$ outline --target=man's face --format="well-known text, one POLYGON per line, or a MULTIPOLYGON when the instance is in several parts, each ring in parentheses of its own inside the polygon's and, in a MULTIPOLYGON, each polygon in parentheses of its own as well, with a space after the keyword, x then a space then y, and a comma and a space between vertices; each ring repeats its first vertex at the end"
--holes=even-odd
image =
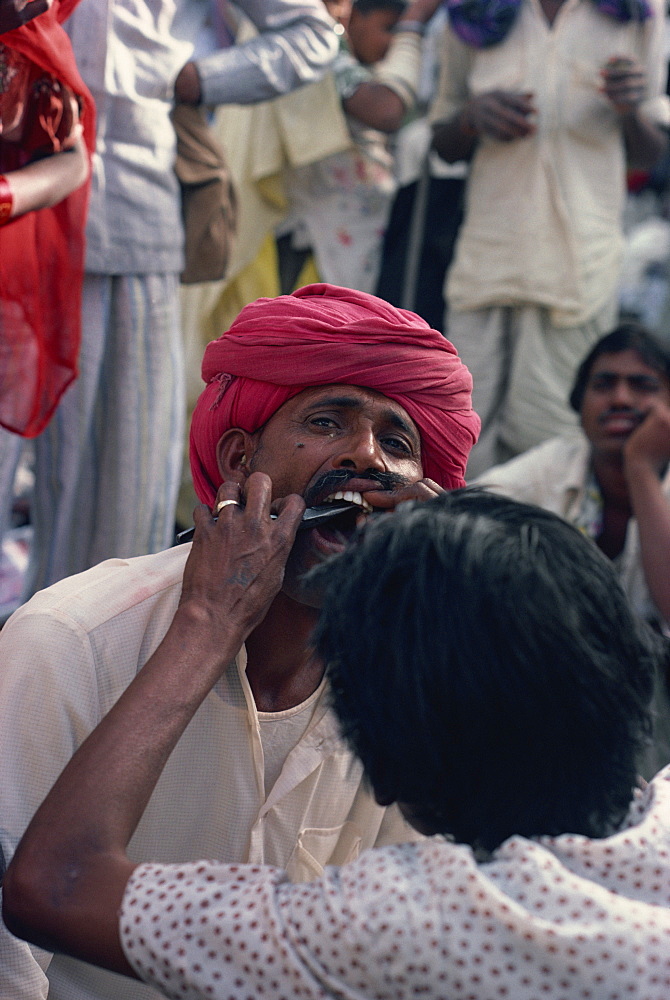
POLYGON ((595 452, 612 454, 621 453, 626 440, 642 421, 657 400, 670 406, 670 383, 659 373, 644 362, 634 350, 626 350, 621 352, 600 355, 594 362, 587 381, 580 414, 582 427, 595 452))
POLYGON ((353 501, 357 509, 350 514, 317 527, 299 532, 287 568, 284 591, 309 604, 298 583, 304 572, 318 561, 341 550, 355 527, 373 509, 365 495, 415 483, 423 477, 419 430, 401 405, 373 390, 347 385, 328 385, 305 390, 285 403, 256 435, 254 451, 248 462, 249 471, 262 471, 269 475, 273 483, 273 500, 295 492, 304 497, 307 506, 316 506, 340 496, 353 501))

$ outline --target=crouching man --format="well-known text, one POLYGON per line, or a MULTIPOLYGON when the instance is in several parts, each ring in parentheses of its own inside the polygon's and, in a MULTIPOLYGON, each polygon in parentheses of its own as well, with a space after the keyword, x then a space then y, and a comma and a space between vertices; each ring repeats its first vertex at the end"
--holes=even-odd
MULTIPOLYGON (((479 423, 470 406, 471 378, 450 344, 418 317, 364 293, 317 284, 276 299, 263 299, 245 307, 229 331, 208 346, 203 363, 205 387, 191 423, 191 460, 196 491, 208 510, 200 516, 197 561, 189 563, 189 544, 137 559, 112 560, 41 592, 15 614, 0 635, 0 757, 3 761, 0 809, 5 857, 9 858, 29 820, 70 757, 160 647, 167 695, 172 668, 199 673, 214 649, 227 663, 175 748, 143 812, 130 849, 135 861, 187 862, 203 857, 282 866, 296 882, 315 878, 326 864, 350 861, 366 847, 416 838, 395 807, 380 808, 363 780, 362 769, 339 736, 329 701, 323 666, 311 653, 310 637, 317 615, 310 593, 300 586, 304 570, 342 547, 357 520, 410 499, 426 499, 463 482, 464 469, 479 423), (250 613, 246 603, 258 560, 267 552, 268 510, 287 505, 279 526, 285 543, 275 558, 274 575, 259 580, 264 596, 250 613), (304 508, 342 500, 347 509, 336 519, 297 530, 304 508)), ((44 975, 45 957, 5 934, 0 947, 0 998, 30 1000, 49 992, 49 1000, 141 1000, 156 993, 56 955, 44 975)))

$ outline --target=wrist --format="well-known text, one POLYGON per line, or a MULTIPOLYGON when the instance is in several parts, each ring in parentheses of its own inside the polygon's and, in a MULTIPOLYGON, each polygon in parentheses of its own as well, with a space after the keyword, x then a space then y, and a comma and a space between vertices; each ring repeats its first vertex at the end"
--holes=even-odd
POLYGON ((653 482, 660 482, 662 467, 663 466, 648 456, 634 454, 628 455, 624 454, 624 474, 628 483, 629 489, 632 490, 639 485, 644 487, 653 482))
POLYGON ((420 35, 424 35, 426 30, 426 23, 422 21, 414 19, 408 19, 404 20, 399 20, 393 28, 393 33, 408 32, 416 33, 420 35))
POLYGON ((198 105, 202 102, 202 86, 200 76, 195 62, 188 62, 182 68, 177 76, 174 85, 174 94, 176 102, 198 105))
POLYGON ((13 216, 14 196, 11 185, 4 175, 0 175, 0 226, 7 224, 13 216))
POLYGON ((219 607, 209 603, 203 598, 188 597, 181 599, 165 638, 171 647, 177 650, 188 650, 188 658, 198 669, 206 679, 206 684, 214 681, 235 658, 246 638, 244 630, 234 622, 232 615, 226 616, 219 607))

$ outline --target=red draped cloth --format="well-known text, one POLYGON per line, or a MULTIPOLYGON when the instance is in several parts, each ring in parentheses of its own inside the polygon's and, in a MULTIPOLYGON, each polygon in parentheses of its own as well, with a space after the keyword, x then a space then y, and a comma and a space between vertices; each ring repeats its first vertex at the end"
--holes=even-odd
MULTIPOLYGON (((84 262, 84 231, 89 193, 88 182, 54 207, 28 213, 0 228, 0 425, 26 437, 35 436, 43 430, 51 417, 64 391, 76 376, 81 332, 81 292, 84 262)), ((0 36, 0 43, 19 52, 63 83, 83 99, 84 140, 91 155, 95 144, 95 111, 93 101, 77 70, 69 39, 60 24, 71 12, 79 0, 56 0, 51 8, 23 26, 0 36)))
POLYGON ((260 299, 244 308, 228 331, 206 347, 201 374, 207 385, 199 399, 191 421, 190 456, 195 491, 202 502, 212 505, 221 480, 216 461, 216 443, 229 427, 239 427, 250 432, 257 430, 291 397, 314 385, 347 384, 373 389, 398 402, 414 421, 421 435, 423 473, 446 489, 462 487, 468 455, 479 434, 480 422, 471 405, 472 378, 451 343, 414 313, 395 307, 373 295, 322 283, 306 286, 289 295, 260 299))

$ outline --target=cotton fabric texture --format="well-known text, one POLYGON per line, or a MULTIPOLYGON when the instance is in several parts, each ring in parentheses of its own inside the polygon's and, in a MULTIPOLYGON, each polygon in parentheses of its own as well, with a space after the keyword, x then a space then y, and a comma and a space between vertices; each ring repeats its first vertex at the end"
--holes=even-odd
POLYGON ((370 67, 362 65, 343 42, 331 73, 339 95, 336 120, 343 120, 350 136, 350 148, 338 150, 327 156, 287 170, 284 179, 290 214, 281 226, 281 232, 292 232, 292 246, 298 249, 312 248, 318 275, 323 281, 371 292, 375 289, 380 268, 383 238, 397 185, 394 170, 394 154, 388 135, 343 112, 342 102, 353 95, 362 83, 377 81, 395 92, 409 112, 415 104, 421 65, 421 37, 415 32, 402 32, 395 35, 385 59, 370 67))
POLYGON ((534 136, 506 143, 484 138, 475 149, 468 176, 465 219, 460 231, 453 262, 444 285, 450 310, 464 311, 500 305, 534 304, 549 309, 554 327, 573 327, 587 322, 616 297, 623 244, 621 220, 626 191, 625 154, 619 117, 601 90, 600 70, 610 57, 624 54, 639 61, 647 74, 647 95, 639 110, 653 122, 666 126, 670 120, 670 106, 665 91, 668 64, 664 54, 664 13, 660 0, 652 0, 654 16, 644 21, 623 23, 602 14, 591 0, 567 0, 550 28, 537 0, 523 0, 513 28, 502 43, 482 50, 462 42, 449 25, 443 39, 440 80, 429 117, 433 123, 449 120, 462 109, 469 97, 497 89, 533 93, 538 112, 534 136))
MULTIPOLYGON (((307 730, 297 738, 272 787, 266 790, 266 724, 280 726, 282 713, 258 713, 246 675, 246 652, 242 648, 194 717, 172 754, 132 838, 129 855, 136 861, 181 862, 207 857, 235 863, 271 864, 287 870, 293 882, 319 877, 325 865, 352 861, 365 848, 419 839, 394 807, 379 807, 362 776, 362 767, 340 737, 337 721, 328 704, 327 690, 320 690, 307 730)), ((27 823, 73 753, 125 689, 162 640, 174 616, 180 596, 184 566, 190 546, 184 545, 130 560, 112 559, 82 574, 62 580, 21 607, 0 632, 0 755, 4 778, 0 785, 0 845, 8 862, 27 823)), ((8 1000, 116 1000, 160 1000, 156 989, 60 955, 52 956, 11 936, 0 920, 0 998, 8 1000)))
POLYGON ((506 840, 488 863, 478 864, 470 848, 434 837, 422 843, 370 851, 343 869, 328 869, 321 880, 306 886, 290 886, 282 873, 270 868, 243 868, 204 862, 180 866, 144 865, 136 869, 126 888, 120 919, 120 935, 126 956, 138 974, 176 1000, 247 1000, 251 997, 356 1000, 412 1000, 420 995, 439 1000, 539 1000, 667 1000, 670 972, 670 769, 666 769, 635 799, 625 826, 615 835, 598 840, 569 835, 531 840, 518 836, 506 840))
POLYGON ((244 308, 226 334, 207 346, 201 371, 206 385, 193 414, 190 439, 191 470, 198 499, 211 506, 221 479, 216 460, 216 446, 223 432, 233 426, 253 432, 263 425, 286 401, 312 385, 353 384, 377 391, 398 402, 415 422, 421 434, 423 473, 445 488, 463 487, 466 460, 479 431, 479 419, 471 405, 472 378, 451 343, 414 313, 397 308, 369 294, 326 284, 304 286, 290 295, 260 299, 244 308))

